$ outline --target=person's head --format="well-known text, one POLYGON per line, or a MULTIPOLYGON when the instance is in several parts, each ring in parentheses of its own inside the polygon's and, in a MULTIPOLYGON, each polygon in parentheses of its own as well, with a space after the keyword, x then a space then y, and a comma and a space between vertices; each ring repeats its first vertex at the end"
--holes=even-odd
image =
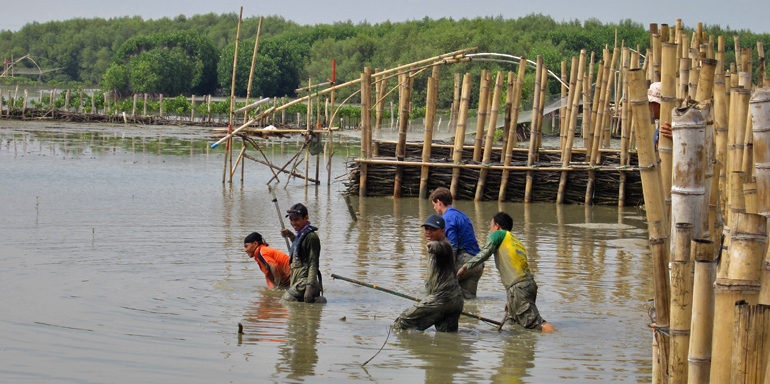
POLYGON ((427 241, 440 241, 444 239, 445 227, 445 221, 440 215, 434 214, 428 217, 423 225, 424 234, 427 241))
POLYGON ((287 212, 286 217, 289 217, 291 226, 293 227, 295 231, 299 231, 303 229, 309 220, 307 208, 301 203, 297 203, 292 206, 287 212))
POLYGON ((513 223, 511 216, 504 212, 499 212, 494 215, 490 225, 490 233, 498 230, 510 231, 512 229, 513 223))
POLYGON ((439 187, 430 194, 429 198, 433 205, 434 209, 437 213, 442 214, 446 211, 447 208, 451 206, 453 202, 453 198, 451 193, 449 189, 443 187, 439 187))
POLYGON ((653 82, 648 90, 648 94, 649 108, 653 119, 660 119, 660 105, 662 101, 661 82, 653 82))
POLYGON ((257 232, 253 232, 247 236, 244 240, 244 244, 245 252, 252 258, 257 248, 261 245, 268 245, 263 238, 262 235, 257 232))

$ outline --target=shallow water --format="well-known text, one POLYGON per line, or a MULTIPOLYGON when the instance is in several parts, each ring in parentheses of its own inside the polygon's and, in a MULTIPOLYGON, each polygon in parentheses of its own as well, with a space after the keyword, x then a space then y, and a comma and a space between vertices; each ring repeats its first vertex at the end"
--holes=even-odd
MULTIPOLYGON (((245 257, 241 240, 251 231, 260 231, 275 248, 285 249, 274 206, 265 184, 272 175, 266 167, 249 161, 242 184, 238 171, 232 184, 222 184, 223 151, 207 151, 210 131, 185 128, 66 125, 62 123, 0 122, 0 271, 0 382, 246 382, 330 382, 353 381, 386 382, 587 382, 597 380, 650 382, 651 334, 646 313, 652 294, 650 258, 643 214, 632 208, 593 207, 458 201, 455 205, 473 220, 480 243, 485 239, 490 217, 500 209, 514 216, 514 233, 525 243, 539 289, 538 306, 543 316, 558 329, 550 336, 514 327, 498 333, 493 326, 462 317, 459 334, 409 332, 390 335, 382 351, 364 367, 360 366, 384 345, 388 326, 411 301, 330 278, 333 273, 421 296, 426 254, 419 224, 433 211, 429 203, 417 199, 351 198, 362 219, 351 220, 337 182, 328 187, 322 162, 321 186, 305 187, 302 180, 282 181, 276 193, 283 211, 296 201, 308 205, 311 222, 320 228, 326 305, 283 304, 279 292, 269 291, 255 262, 245 257), (237 335, 237 323, 244 325, 244 336, 237 335)), ((502 319, 505 294, 491 260, 480 283, 478 300, 466 301, 465 310, 495 319, 502 319)), ((282 145, 273 140, 264 153, 281 165, 297 150, 293 138, 282 145)), ((356 151, 342 144, 333 163, 333 176, 343 174, 345 155, 356 151)))

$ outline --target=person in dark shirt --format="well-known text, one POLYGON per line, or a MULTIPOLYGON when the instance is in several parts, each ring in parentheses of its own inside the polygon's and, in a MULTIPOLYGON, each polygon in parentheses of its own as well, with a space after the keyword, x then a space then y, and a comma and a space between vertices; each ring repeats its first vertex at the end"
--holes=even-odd
POLYGON ((287 212, 291 225, 296 232, 292 233, 289 229, 280 230, 283 237, 288 237, 292 242, 290 253, 290 265, 291 269, 290 286, 284 295, 282 299, 286 301, 296 301, 308 303, 325 303, 326 299, 321 294, 323 289, 319 267, 319 260, 321 247, 319 238, 316 232, 317 228, 310 224, 307 208, 303 204, 299 203, 293 205, 287 212))
POLYGON ((394 330, 409 330, 414 329, 422 331, 432 326, 441 332, 456 332, 458 328, 458 320, 463 308, 463 296, 457 281, 452 246, 444 235, 445 229, 444 219, 438 215, 431 215, 426 220, 423 226, 429 254, 427 274, 425 280, 425 285, 428 295, 413 307, 403 312, 396 320, 393 326, 394 330))
MULTIPOLYGON (((430 199, 436 212, 444 218, 446 225, 445 235, 453 247, 455 261, 455 265, 458 269, 480 251, 472 224, 468 217, 462 212, 452 207, 453 199, 450 191, 446 188, 440 187, 433 191, 430 196, 430 199)), ((476 297, 478 282, 482 275, 485 265, 481 263, 468 271, 459 282, 463 295, 464 299, 471 299, 476 297)))

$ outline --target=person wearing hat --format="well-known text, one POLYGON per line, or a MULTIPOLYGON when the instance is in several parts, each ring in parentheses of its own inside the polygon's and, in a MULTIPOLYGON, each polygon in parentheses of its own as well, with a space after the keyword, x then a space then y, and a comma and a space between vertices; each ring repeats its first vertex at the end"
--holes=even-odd
POLYGON ((536 329, 548 333, 553 331, 554 327, 543 319, 540 315, 536 305, 537 287, 528 264, 526 252, 523 244, 510 232, 513 225, 513 219, 507 213, 499 212, 492 218, 490 226, 490 234, 484 246, 478 254, 463 265, 457 273, 458 278, 475 266, 484 261, 494 254, 495 264, 507 293, 506 320, 530 329, 536 329))
POLYGON ((656 129, 654 138, 655 148, 658 148, 659 135, 669 138, 672 138, 671 126, 671 122, 660 122, 660 111, 662 99, 661 88, 661 82, 653 82, 648 90, 648 94, 649 108, 651 113, 651 117, 656 124, 656 129))
POLYGON ((319 268, 320 240, 316 232, 317 228, 310 224, 307 207, 300 203, 296 203, 288 210, 286 217, 290 217, 290 224, 296 232, 292 233, 289 229, 281 229, 281 235, 289 238, 292 242, 289 253, 291 273, 290 280, 290 287, 283 296, 283 300, 289 301, 311 303, 325 303, 326 299, 322 295, 323 287, 319 268))
POLYGON ((269 289, 278 288, 284 289, 289 288, 291 268, 290 270, 289 256, 282 252, 269 246, 258 232, 253 232, 244 239, 244 243, 245 251, 249 257, 254 259, 265 276, 267 284, 269 289))
MULTIPOLYGON (((458 268, 480 251, 473 226, 469 218, 462 212, 452 207, 453 197, 449 189, 443 187, 439 187, 431 193, 429 198, 436 212, 444 218, 446 224, 445 235, 453 247, 455 262, 455 266, 458 268)), ((483 273, 484 268, 484 264, 482 263, 468 271, 459 282, 459 284, 465 299, 472 299, 476 297, 477 292, 478 282, 483 273)))
POLYGON ((458 328, 458 320, 463 308, 463 296, 457 280, 452 246, 445 236, 445 221, 441 216, 434 214, 428 217, 422 226, 427 243, 427 248, 429 252, 428 261, 428 269, 425 281, 425 285, 428 295, 413 307, 403 312, 394 322, 393 329, 398 330, 423 330, 435 325, 436 330, 442 332, 456 332, 458 328))

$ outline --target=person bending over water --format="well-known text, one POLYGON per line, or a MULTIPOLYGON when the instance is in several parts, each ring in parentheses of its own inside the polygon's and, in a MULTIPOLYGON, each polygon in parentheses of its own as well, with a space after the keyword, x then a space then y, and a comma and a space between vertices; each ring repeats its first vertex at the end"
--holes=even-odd
POLYGON ((428 260, 428 270, 425 280, 425 285, 428 295, 413 307, 403 312, 395 321, 392 329, 399 330, 409 330, 414 329, 423 331, 433 325, 437 331, 446 332, 458 332, 458 320, 463 308, 463 296, 455 274, 454 257, 451 244, 444 235, 445 229, 445 220, 440 216, 435 214, 428 217, 423 225, 429 255, 428 260))
POLYGON ((543 319, 540 315, 536 305, 537 285, 529 268, 525 249, 523 245, 511 232, 513 220, 507 213, 499 212, 493 217, 490 227, 490 234, 484 246, 478 254, 463 265, 457 273, 458 278, 465 274, 470 269, 494 255, 496 267, 500 273, 502 281, 507 293, 507 320, 515 324, 519 324, 526 328, 541 330, 546 333, 553 332, 554 327, 543 319))

